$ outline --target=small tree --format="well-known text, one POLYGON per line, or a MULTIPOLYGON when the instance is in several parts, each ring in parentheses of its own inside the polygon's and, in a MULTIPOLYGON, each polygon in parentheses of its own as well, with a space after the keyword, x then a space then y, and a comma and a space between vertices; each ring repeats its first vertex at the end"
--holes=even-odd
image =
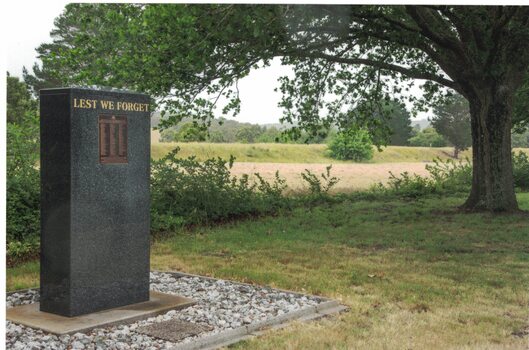
POLYGON ((331 157, 340 160, 348 160, 359 161, 370 160, 373 156, 373 144, 369 132, 364 129, 357 129, 351 128, 339 132, 331 141, 328 146, 331 157))
POLYGON ((384 109, 386 107, 389 118, 387 123, 391 133, 389 143, 391 145, 400 146, 404 146, 408 145, 408 140, 413 136, 412 133, 411 119, 410 114, 403 105, 394 101, 392 101, 384 105, 384 109))
POLYGON ((470 118, 468 103, 465 98, 457 94, 446 99, 444 103, 434 108, 435 115, 430 121, 437 132, 445 137, 454 147, 454 158, 458 159, 459 152, 467 149, 472 145, 470 118))

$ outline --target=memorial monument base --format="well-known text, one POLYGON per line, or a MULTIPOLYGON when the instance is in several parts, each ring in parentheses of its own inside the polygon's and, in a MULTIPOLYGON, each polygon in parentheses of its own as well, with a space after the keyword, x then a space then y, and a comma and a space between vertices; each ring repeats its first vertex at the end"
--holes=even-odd
POLYGON ((183 309, 196 303, 193 299, 154 291, 150 291, 150 300, 143 302, 74 317, 67 317, 40 311, 39 308, 39 303, 17 306, 6 310, 6 319, 12 322, 58 335, 73 334, 80 332, 87 332, 95 328, 100 328, 106 326, 129 323, 155 316, 173 310, 183 309))

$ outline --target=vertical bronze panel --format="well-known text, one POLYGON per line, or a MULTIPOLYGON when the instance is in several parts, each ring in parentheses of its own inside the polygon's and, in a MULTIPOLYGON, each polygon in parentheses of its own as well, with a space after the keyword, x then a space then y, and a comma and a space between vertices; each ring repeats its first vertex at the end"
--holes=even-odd
POLYGON ((100 162, 105 164, 114 163, 127 163, 127 118, 124 116, 115 116, 103 115, 99 117, 99 138, 100 136, 99 145, 99 154, 100 162))
POLYGON ((107 146, 106 141, 107 135, 106 131, 107 127, 107 124, 100 121, 99 123, 100 135, 99 134, 100 140, 100 157, 104 157, 108 155, 107 150, 107 146))
POLYGON ((110 149, 109 156, 112 157, 116 156, 117 155, 116 148, 116 135, 115 128, 116 124, 112 122, 110 124, 110 149))
POLYGON ((126 157, 126 133, 125 135, 126 129, 126 124, 122 121, 124 120, 119 120, 118 129, 118 135, 119 139, 118 146, 118 155, 121 157, 126 157))

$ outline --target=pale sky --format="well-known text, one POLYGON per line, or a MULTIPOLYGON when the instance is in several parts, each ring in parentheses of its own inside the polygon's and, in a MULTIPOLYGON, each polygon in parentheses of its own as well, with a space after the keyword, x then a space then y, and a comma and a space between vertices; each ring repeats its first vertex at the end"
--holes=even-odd
MULTIPOLYGON (((7 5, 6 27, 9 31, 5 36, 7 43, 7 70, 14 76, 22 77, 22 67, 25 66, 29 71, 37 60, 35 48, 42 43, 52 41, 49 34, 53 27, 54 19, 60 15, 68 1, 59 0, 32 2, 20 0, 16 1, 8 0, 7 5)), ((269 123, 277 123, 282 114, 282 110, 277 105, 281 97, 281 92, 274 92, 274 88, 278 86, 277 78, 290 72, 289 68, 281 66, 277 59, 272 66, 251 72, 249 76, 239 81, 239 88, 241 100, 241 114, 236 117, 237 121, 264 124, 269 123)), ((423 119, 427 117, 423 114, 418 117, 423 119)))

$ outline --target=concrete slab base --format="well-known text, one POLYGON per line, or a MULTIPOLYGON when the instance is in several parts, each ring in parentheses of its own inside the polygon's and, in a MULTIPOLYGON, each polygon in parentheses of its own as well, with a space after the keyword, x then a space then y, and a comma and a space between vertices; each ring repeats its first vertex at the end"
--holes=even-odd
POLYGON ((150 300, 148 301, 120 307, 89 314, 75 317, 66 317, 39 311, 40 304, 36 303, 14 307, 6 310, 6 318, 10 321, 58 335, 70 334, 87 332, 95 328, 113 325, 133 322, 164 313, 171 310, 181 309, 192 305, 197 302, 192 299, 183 297, 154 291, 150 291, 150 300))

